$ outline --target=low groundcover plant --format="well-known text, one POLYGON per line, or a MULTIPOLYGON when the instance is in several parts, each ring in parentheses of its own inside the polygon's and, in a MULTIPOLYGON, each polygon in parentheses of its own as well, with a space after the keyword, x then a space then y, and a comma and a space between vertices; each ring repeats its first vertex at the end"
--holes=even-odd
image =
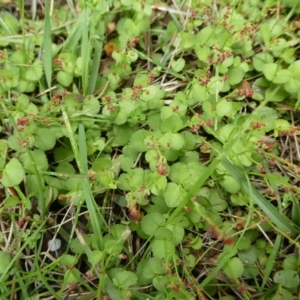
POLYGON ((198 299, 232 299, 290 300, 299 298, 300 245, 299 126, 298 118, 300 94, 299 24, 300 6, 297 1, 175 1, 157 2, 153 0, 87 1, 31 1, 5 1, 0 6, 0 91, 1 113, 0 165, 1 171, 0 232, 0 299, 198 299))

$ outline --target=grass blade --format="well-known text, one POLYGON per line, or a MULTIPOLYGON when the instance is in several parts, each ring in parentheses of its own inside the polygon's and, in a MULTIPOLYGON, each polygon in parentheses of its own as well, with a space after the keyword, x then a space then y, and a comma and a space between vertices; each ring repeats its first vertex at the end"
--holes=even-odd
POLYGON ((82 65, 82 83, 83 95, 87 95, 88 86, 89 78, 89 73, 90 53, 90 48, 91 48, 90 44, 88 27, 89 23, 89 17, 88 19, 89 9, 87 8, 83 11, 82 16, 83 14, 82 33, 81 53, 82 65))
POLYGON ((277 255, 281 244, 282 237, 279 235, 277 235, 272 251, 269 257, 268 258, 264 272, 263 283, 262 281, 261 289, 263 289, 268 280, 270 275, 274 268, 274 263, 275 265, 277 255))
POLYGON ((83 31, 82 30, 83 15, 81 15, 78 19, 76 23, 73 27, 73 29, 71 33, 69 35, 63 46, 62 51, 68 50, 70 51, 74 51, 78 46, 80 38, 81 39, 83 31))
POLYGON ((104 18, 104 20, 102 19, 98 27, 98 33, 100 37, 100 40, 95 41, 94 55, 92 63, 92 67, 90 75, 87 93, 89 95, 94 93, 100 67, 101 61, 101 57, 102 53, 104 36, 105 29, 105 25, 106 23, 104 18))
MULTIPOLYGON (((100 227, 100 220, 103 221, 103 217, 99 211, 94 198, 91 191, 89 182, 87 178, 86 177, 83 181, 83 190, 85 198, 86 204, 87 205, 90 216, 91 223, 98 242, 99 248, 102 249, 102 244, 103 238, 102 231, 100 227)), ((82 165, 82 169, 81 169, 83 173, 87 174, 88 170, 87 159, 87 154, 86 143, 85 130, 83 124, 79 124, 79 151, 82 165)))
POLYGON ((51 32, 50 13, 50 12, 48 0, 46 0, 45 3, 45 11, 44 32, 43 46, 44 58, 44 67, 46 80, 48 88, 52 87, 51 86, 52 70, 52 53, 51 48, 52 50, 51 32))
POLYGON ((253 186, 249 187, 247 180, 243 177, 239 170, 225 157, 222 159, 222 163, 227 170, 241 185, 243 189, 247 194, 251 194, 253 198, 254 203, 258 205, 261 209, 279 229, 286 233, 290 233, 293 235, 297 235, 299 232, 295 227, 292 222, 292 221, 288 219, 285 215, 280 214, 277 209, 262 196, 253 186))

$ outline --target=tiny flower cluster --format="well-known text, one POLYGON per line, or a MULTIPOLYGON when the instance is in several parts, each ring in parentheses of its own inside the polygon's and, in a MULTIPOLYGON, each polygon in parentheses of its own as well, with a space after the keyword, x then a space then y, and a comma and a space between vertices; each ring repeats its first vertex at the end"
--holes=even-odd
POLYGON ((132 39, 127 41, 125 48, 126 51, 130 49, 135 48, 139 41, 139 38, 136 37, 132 39))
POLYGON ((202 115, 198 113, 196 113, 192 118, 190 122, 191 123, 190 128, 191 131, 198 131, 201 127, 206 126, 211 127, 213 123, 212 120, 209 120, 205 121, 202 119, 202 115))
POLYGON ((206 74, 199 74, 198 77, 200 84, 200 85, 205 86, 209 84, 211 80, 209 76, 211 75, 211 73, 209 69, 208 71, 207 69, 206 74))
POLYGON ((59 68, 62 69, 62 65, 63 63, 62 59, 58 58, 54 58, 56 59, 53 59, 53 63, 57 65, 58 65, 59 68))
POLYGON ((129 213, 131 217, 132 219, 133 217, 133 219, 138 221, 140 219, 141 215, 136 203, 131 203, 127 205, 128 211, 129 209, 129 213))
POLYGON ((218 240, 223 242, 226 245, 232 245, 234 242, 232 238, 230 237, 225 233, 220 230, 214 225, 213 225, 209 228, 209 232, 211 232, 214 237, 218 240))
POLYGON ((131 97, 131 98, 135 100, 135 99, 139 99, 140 97, 141 92, 142 90, 142 86, 140 85, 134 85, 132 89, 133 89, 133 91, 131 97))
POLYGON ((217 50, 216 57, 216 59, 214 59, 212 58, 207 60, 205 64, 208 65, 216 65, 221 64, 228 58, 232 56, 232 55, 231 51, 227 50, 226 50, 222 52, 220 47, 219 46, 215 46, 214 49, 217 50))
POLYGON ((248 98, 252 98, 253 96, 253 90, 251 88, 247 87, 242 87, 242 88, 238 90, 236 94, 238 98, 246 97, 248 98))
POLYGON ((68 203, 71 199, 71 195, 64 195, 62 194, 58 196, 58 200, 62 201, 63 200, 67 201, 68 203))

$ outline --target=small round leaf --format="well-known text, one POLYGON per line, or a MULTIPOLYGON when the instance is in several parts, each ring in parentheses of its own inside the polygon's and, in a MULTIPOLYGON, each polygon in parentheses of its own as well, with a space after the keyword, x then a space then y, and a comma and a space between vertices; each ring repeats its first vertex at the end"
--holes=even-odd
POLYGON ((36 132, 35 142, 34 145, 35 147, 45 151, 53 149, 56 143, 56 139, 54 134, 50 129, 46 128, 38 128, 36 132))
POLYGON ((274 63, 267 63, 269 64, 265 64, 262 71, 265 76, 269 81, 273 81, 274 76, 275 77, 278 67, 278 65, 274 63))
POLYGON ((242 275, 244 271, 244 266, 242 262, 239 258, 235 257, 234 257, 228 261, 228 262, 223 268, 224 273, 230 278, 235 279, 237 279, 242 276, 242 275))
POLYGON ((162 214, 156 213, 149 213, 151 214, 147 214, 142 220, 141 223, 141 227, 145 234, 150 235, 150 236, 154 234, 157 229, 164 224, 165 220, 165 219, 162 214))
POLYGON ((21 183, 25 175, 25 172, 21 164, 18 159, 14 158, 12 158, 6 165, 3 172, 3 176, 1 181, 4 186, 6 187, 10 187, 15 186, 21 183))
POLYGON ((241 186, 239 182, 236 181, 233 177, 226 175, 225 174, 222 184, 226 191, 230 193, 236 193, 240 190, 241 186))
POLYGON ((296 271, 290 270, 281 270, 277 272, 276 272, 274 276, 274 282, 281 284, 285 287, 288 288, 296 288, 299 284, 300 280, 299 279, 299 275, 296 271))
POLYGON ((124 289, 136 284, 138 280, 137 276, 133 272, 127 271, 124 270, 124 271, 119 272, 113 279, 113 283, 118 287, 120 287, 124 289))

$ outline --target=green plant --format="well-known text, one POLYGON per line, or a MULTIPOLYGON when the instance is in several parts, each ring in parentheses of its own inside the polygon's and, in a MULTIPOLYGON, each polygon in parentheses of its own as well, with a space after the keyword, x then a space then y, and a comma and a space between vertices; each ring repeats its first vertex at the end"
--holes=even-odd
POLYGON ((0 253, 0 289, 4 297, 13 294, 22 299, 47 297, 52 294, 59 299, 69 293, 104 299, 234 299, 237 295, 245 299, 292 299, 299 291, 299 189, 295 183, 299 178, 297 136, 300 130, 293 111, 298 109, 298 27, 299 5, 290 1, 262 3, 258 1, 223 1, 215 6, 209 2, 178 3, 176 7, 151 1, 78 1, 77 9, 67 0, 70 9, 53 9, 45 0, 44 21, 29 20, 21 6, 19 19, 8 13, 0 12, 0 77, 1 117, 0 164, 4 200, 0 207, 3 223, 8 229, 0 237, 4 246, 0 253), (51 252, 48 242, 58 237, 64 247, 51 252), (297 150, 287 152, 286 145, 297 150))

